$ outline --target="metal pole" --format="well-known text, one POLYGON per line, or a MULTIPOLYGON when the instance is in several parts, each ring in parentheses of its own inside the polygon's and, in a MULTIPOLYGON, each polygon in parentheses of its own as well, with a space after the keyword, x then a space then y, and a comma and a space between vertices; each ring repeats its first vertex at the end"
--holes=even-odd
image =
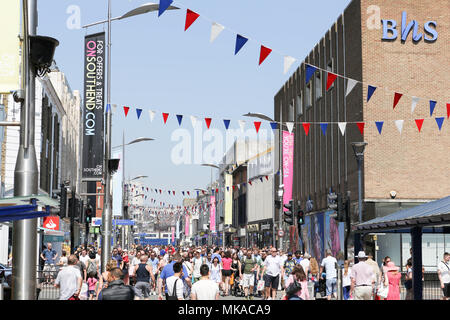
POLYGON ((362 223, 362 176, 361 169, 362 155, 358 155, 357 157, 358 171, 358 200, 359 218, 359 223, 362 223))
POLYGON ((343 300, 343 282, 342 271, 342 267, 337 263, 335 264, 337 271, 337 300, 343 300))
MULTIPOLYGON (((23 0, 23 22, 24 26, 23 30, 22 73, 22 87, 25 91, 25 99, 22 104, 21 111, 20 142, 14 174, 14 196, 28 196, 38 194, 38 171, 35 147, 34 143, 35 133, 35 83, 36 69, 30 64, 29 53, 29 35, 36 35, 37 27, 37 0, 23 0)), ((37 219, 26 219, 13 222, 12 249, 13 260, 12 267, 12 300, 32 300, 36 299, 36 276, 37 254, 37 219)))
MULTIPOLYGON (((125 187, 125 136, 124 131, 123 129, 123 133, 122 152, 122 206, 121 210, 123 219, 129 219, 129 216, 125 217, 125 210, 124 206, 125 200, 124 201, 125 187)), ((124 239, 123 241, 122 240, 124 246, 124 239)), ((122 238, 125 239, 125 237, 122 238)))
MULTIPOLYGON (((280 119, 279 140, 280 152, 279 173, 279 181, 280 181, 279 185, 283 185, 283 169, 282 171, 283 165, 283 147, 282 142, 283 128, 282 110, 282 106, 280 106, 280 119)), ((283 208, 283 196, 281 196, 280 198, 281 206, 280 204, 279 217, 279 230, 282 230, 282 226, 283 208)), ((279 237, 279 242, 278 249, 282 250, 283 244, 283 237, 279 237)))
MULTIPOLYGON (((111 255, 111 240, 112 218, 110 188, 110 178, 109 167, 110 151, 111 129, 111 115, 112 111, 110 107, 106 115, 105 138, 104 176, 105 192, 102 219, 102 241, 101 264, 102 272, 106 272, 106 267, 111 255)), ((110 104, 111 88, 111 0, 108 0, 108 24, 107 67, 107 104, 110 104)))

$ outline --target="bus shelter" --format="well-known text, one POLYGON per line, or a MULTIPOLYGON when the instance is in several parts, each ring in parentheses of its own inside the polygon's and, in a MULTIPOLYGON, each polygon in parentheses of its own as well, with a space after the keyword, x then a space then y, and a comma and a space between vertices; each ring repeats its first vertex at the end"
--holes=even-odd
MULTIPOLYGON (((412 246, 413 284, 414 300, 423 300, 422 267, 422 234, 427 233, 450 233, 450 196, 444 198, 426 203, 412 208, 401 210, 383 217, 379 217, 356 225, 352 228, 357 236, 368 233, 396 232, 401 233, 410 233, 412 246)), ((355 252, 358 246, 362 246, 355 240, 355 252)))

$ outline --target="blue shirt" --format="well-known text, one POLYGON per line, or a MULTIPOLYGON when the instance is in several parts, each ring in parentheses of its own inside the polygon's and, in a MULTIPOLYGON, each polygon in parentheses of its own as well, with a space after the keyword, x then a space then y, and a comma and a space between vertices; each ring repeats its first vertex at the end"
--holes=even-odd
POLYGON ((166 252, 164 252, 166 251, 162 249, 161 251, 160 249, 160 255, 163 256, 164 256, 166 252))
MULTIPOLYGON (((163 269, 161 273, 160 278, 163 280, 165 280, 175 274, 173 270, 173 266, 175 263, 175 261, 172 261, 172 262, 166 265, 163 269)), ((184 280, 188 277, 188 273, 187 270, 183 264, 182 268, 183 274, 182 279, 184 280)), ((168 292, 167 287, 168 286, 165 286, 165 290, 166 294, 168 292)))
POLYGON ((215 257, 217 257, 219 259, 219 263, 221 263, 222 259, 220 255, 216 253, 213 253, 211 256, 211 262, 213 262, 215 257))
POLYGON ((55 262, 54 258, 56 255, 57 254, 55 250, 53 248, 51 251, 47 249, 44 249, 42 253, 45 258, 46 258, 45 263, 46 264, 54 264, 55 262))
POLYGON ((120 265, 123 259, 121 255, 117 254, 118 255, 114 255, 113 254, 112 259, 117 261, 117 267, 120 268, 120 265))

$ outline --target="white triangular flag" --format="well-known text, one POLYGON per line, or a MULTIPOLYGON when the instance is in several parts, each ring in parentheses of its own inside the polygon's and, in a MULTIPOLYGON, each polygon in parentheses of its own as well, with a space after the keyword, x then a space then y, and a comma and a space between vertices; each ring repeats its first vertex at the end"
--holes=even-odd
POLYGON ((420 100, 420 98, 414 97, 412 97, 411 113, 413 113, 415 109, 417 104, 420 100))
POLYGON ((288 129, 289 133, 292 133, 293 128, 294 124, 293 122, 286 122, 286 125, 288 129))
POLYGON ((396 119, 395 124, 401 135, 402 131, 404 120, 397 120, 396 119))
POLYGON ((117 104, 112 104, 112 112, 115 113, 117 108, 117 104))
POLYGON ((338 125, 341 132, 342 136, 344 136, 346 128, 346 124, 348 123, 345 122, 338 122, 338 125))
POLYGON ((358 82, 357 80, 352 79, 348 79, 347 86, 346 95, 347 97, 350 92, 351 92, 358 82))
POLYGON ((240 190, 240 184, 237 184, 238 189, 240 190))
POLYGON ((210 42, 211 44, 224 29, 225 27, 215 22, 213 22, 212 24, 211 31, 210 42))
POLYGON ((286 74, 294 62, 298 60, 290 56, 284 56, 284 74, 286 74))
POLYGON ((196 117, 191 115, 190 117, 193 128, 194 126, 194 129, 197 122, 197 118, 196 117))
POLYGON ((242 132, 244 132, 245 122, 244 120, 239 120, 238 123, 239 121, 239 125, 242 132))
POLYGON ((149 110, 149 113, 151 122, 153 122, 155 115, 155 111, 149 110))

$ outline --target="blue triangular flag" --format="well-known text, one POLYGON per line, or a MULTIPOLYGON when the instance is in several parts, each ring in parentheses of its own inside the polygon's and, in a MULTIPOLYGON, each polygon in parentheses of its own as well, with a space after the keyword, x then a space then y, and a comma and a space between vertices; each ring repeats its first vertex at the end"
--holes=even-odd
POLYGON ((182 191, 183 197, 185 195, 184 191, 182 191))
POLYGON ((317 69, 318 68, 308 65, 306 65, 306 83, 308 83, 313 75, 317 69))
POLYGON ((376 87, 369 85, 368 88, 368 92, 367 101, 368 103, 371 98, 373 94, 377 88, 378 87, 376 87))
POLYGON ((237 54, 246 43, 248 40, 248 39, 238 34, 237 35, 236 40, 235 55, 237 54))
POLYGON ((430 100, 430 115, 431 117, 433 113, 437 102, 432 100, 430 100))
POLYGON ((445 118, 443 117, 438 117, 440 118, 435 118, 436 121, 439 129, 440 132, 443 124, 443 122, 445 118))
POLYGON ((181 122, 182 122, 183 115, 176 115, 178 120, 179 125, 181 126, 181 122))
POLYGON ((109 111, 111 107, 110 108, 110 104, 107 104, 106 109, 106 113, 108 113, 108 111, 109 111))
POLYGON ((139 119, 141 115, 142 111, 142 109, 137 109, 139 108, 136 109, 137 115, 138 120, 139 119))
POLYGON ((380 122, 375 122, 376 125, 379 132, 380 135, 382 130, 382 129, 384 122, 385 121, 378 121, 380 122))
POLYGON ((161 16, 162 13, 169 8, 169 7, 173 2, 173 0, 160 0, 159 9, 158 17, 161 16))
POLYGON ((227 185, 227 191, 229 191, 229 187, 227 185))
POLYGON ((326 131, 327 129, 328 123, 321 123, 320 126, 324 135, 326 135, 326 131))
POLYGON ((278 129, 278 123, 274 122, 271 122, 270 124, 272 129, 274 130, 278 129))
POLYGON ((228 130, 230 122, 230 120, 224 120, 223 119, 226 130, 228 130))
POLYGON ((263 178, 261 177, 260 176, 260 181, 263 182, 263 178))

